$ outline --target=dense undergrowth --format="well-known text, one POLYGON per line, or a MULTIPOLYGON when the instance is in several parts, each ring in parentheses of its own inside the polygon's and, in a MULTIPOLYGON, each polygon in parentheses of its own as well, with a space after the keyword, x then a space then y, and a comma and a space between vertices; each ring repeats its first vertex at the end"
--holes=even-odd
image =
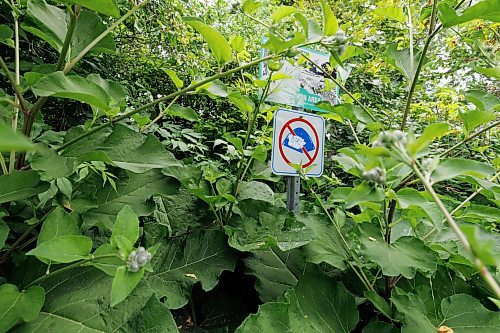
POLYGON ((0 166, 0 332, 235 332, 492 333, 500 331, 500 262, 498 158, 499 0, 465 1, 297 1, 249 0, 231 3, 227 1, 7 0, 1 2, 0 166), (277 72, 284 61, 317 69, 325 74, 326 89, 341 92, 338 105, 320 101, 318 114, 327 120, 324 175, 311 179, 297 166, 303 182, 299 214, 286 210, 285 180, 272 174, 269 166, 273 113, 280 107, 266 101, 272 83, 285 78, 277 72), (331 53, 330 68, 320 68, 300 50, 303 46, 331 53), (266 80, 259 77, 259 64, 265 61, 273 72, 266 80), (259 56, 261 46, 270 52, 265 58, 259 56))

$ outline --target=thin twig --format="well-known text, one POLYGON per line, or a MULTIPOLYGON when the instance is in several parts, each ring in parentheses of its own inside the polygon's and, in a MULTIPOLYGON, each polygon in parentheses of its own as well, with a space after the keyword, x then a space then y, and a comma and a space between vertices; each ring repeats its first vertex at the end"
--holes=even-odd
POLYGON ((19 103, 18 103, 21 107, 22 112, 26 113, 30 112, 27 104, 21 93, 21 89, 12 75, 9 70, 8 67, 1 56, 0 57, 0 65, 5 73, 12 86, 16 96, 19 101, 19 103))
POLYGON ((499 120, 482 129, 460 142, 456 144, 439 155, 439 156, 443 156, 448 154, 452 151, 471 140, 475 138, 481 134, 495 127, 500 125, 500 120, 499 120))

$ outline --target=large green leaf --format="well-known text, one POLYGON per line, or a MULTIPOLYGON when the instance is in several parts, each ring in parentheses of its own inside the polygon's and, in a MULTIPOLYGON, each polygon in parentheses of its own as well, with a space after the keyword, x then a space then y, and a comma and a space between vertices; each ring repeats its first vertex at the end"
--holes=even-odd
POLYGON ((467 22, 476 19, 483 19, 492 21, 496 22, 500 22, 500 7, 498 4, 498 0, 483 0, 468 8, 460 15, 453 9, 449 3, 441 3, 438 5, 439 15, 444 27, 448 27, 467 22))
MULTIPOLYGON (((385 53, 388 62, 394 66, 410 81, 414 78, 416 71, 417 66, 421 56, 421 51, 416 48, 414 49, 413 60, 413 71, 411 65, 410 50, 408 49, 398 50, 396 44, 390 44, 385 53)), ((424 65, 427 61, 427 58, 424 59, 424 65)))
POLYGON ((404 210, 402 211, 407 214, 409 219, 415 219, 415 222, 418 222, 418 218, 425 217, 434 224, 435 228, 441 229, 444 216, 435 202, 425 199, 423 195, 418 191, 412 188, 405 188, 397 192, 397 200, 400 208, 404 210))
POLYGON ((338 29, 338 21, 329 5, 325 0, 321 0, 320 3, 322 8, 323 16, 323 35, 326 36, 332 36, 336 34, 338 29))
POLYGON ((233 215, 230 224, 224 228, 229 237, 229 244, 233 247, 241 251, 247 251, 270 248, 276 245, 280 250, 285 251, 302 246, 310 242, 314 237, 312 231, 294 217, 292 213, 288 212, 285 208, 276 207, 260 201, 251 199, 247 199, 239 203, 238 208, 239 212, 233 215))
POLYGON ((249 181, 251 182, 246 182, 241 185, 239 192, 238 199, 242 201, 248 199, 253 199, 267 202, 273 205, 274 201, 274 193, 270 187, 266 184, 262 182, 256 181, 249 181))
POLYGON ((407 294, 400 290, 392 297, 392 300, 398 310, 405 315, 405 325, 402 330, 402 333, 435 333, 437 328, 442 326, 446 326, 452 329, 454 333, 492 333, 500 331, 500 316, 498 312, 494 312, 487 309, 476 299, 470 295, 462 294, 458 294, 445 298, 439 303, 430 292, 426 293, 419 292, 416 294, 411 293, 407 294))
POLYGON ((41 176, 43 180, 50 180, 58 178, 65 178, 71 175, 75 171, 76 167, 76 158, 68 157, 62 157, 55 151, 42 144, 37 144, 38 152, 33 156, 31 164, 32 169, 38 171, 41 176))
POLYGON ((112 278, 96 269, 87 267, 71 270, 60 275, 55 278, 45 280, 43 286, 48 290, 45 303, 38 319, 17 327, 12 333, 45 333, 49 332, 86 333, 109 333, 113 332, 120 333, 140 332, 163 333, 178 333, 177 326, 169 310, 151 292, 148 287, 141 283, 126 300, 114 307, 110 307, 110 293, 112 278))
POLYGON ((145 273, 144 279, 148 286, 155 292, 158 297, 167 296, 166 303, 169 308, 174 309, 180 308, 188 302, 192 286, 196 283, 200 282, 203 289, 207 291, 213 289, 217 284, 219 275, 225 270, 233 271, 237 258, 236 252, 228 247, 224 236, 221 232, 213 230, 206 230, 193 233, 185 238, 179 238, 172 240, 163 240, 158 251, 151 261, 154 271, 145 273))
POLYGON ((287 17, 298 11, 298 9, 294 7, 290 6, 282 5, 277 8, 273 13, 271 17, 274 24, 279 22, 286 17, 287 17))
MULTIPOLYGON (((117 124, 113 128, 112 132, 108 131, 100 131, 81 140, 65 149, 62 156, 67 157, 76 157, 80 162, 87 161, 101 161, 111 163, 119 167, 133 172, 140 173, 153 169, 176 167, 182 165, 175 158, 172 153, 166 151, 158 139, 152 135, 147 136, 137 132, 121 124, 117 124)), ((78 128, 69 132, 64 140, 70 140, 74 137, 84 132, 82 128, 78 128)))
POLYGON ((102 14, 115 17, 119 17, 120 14, 119 9, 117 4, 117 0, 101 0, 97 1, 93 0, 60 0, 58 1, 79 4, 94 11, 98 12, 102 14))
MULTIPOLYGON (((111 231, 117 214, 122 209, 124 205, 130 205, 138 216, 146 216, 151 214, 154 210, 154 203, 148 199, 155 195, 168 195, 177 193, 178 183, 173 177, 166 176, 157 170, 151 170, 141 174, 137 174, 129 172, 124 172, 120 178, 116 181, 116 190, 109 184, 104 187, 97 190, 96 197, 97 207, 89 210, 83 215, 84 221, 82 228, 85 229, 95 225, 107 226, 111 231)), ((86 200, 87 196, 80 199, 86 200)), ((100 183, 96 185, 100 188, 100 183)))
POLYGON ((345 263, 349 256, 342 244, 342 239, 336 227, 326 220, 326 218, 318 216, 309 216, 303 218, 299 216, 299 220, 304 222, 308 227, 312 229, 316 237, 316 238, 306 245, 304 249, 307 260, 313 263, 318 264, 325 262, 340 269, 344 269, 347 267, 345 263))
POLYGON ((465 93, 465 97, 475 105, 479 110, 483 111, 500 110, 500 99, 496 97, 496 96, 481 90, 470 90, 465 93))
POLYGON ((480 177, 484 177, 492 174, 495 172, 495 168, 487 164, 478 161, 458 158, 451 159, 447 159, 441 162, 431 174, 431 181, 434 183, 454 178, 458 176, 465 175, 471 175, 480 177))
POLYGON ((56 207, 47 217, 43 223, 40 233, 37 240, 37 246, 45 242, 63 235, 79 235, 80 231, 75 219, 63 209, 60 207, 56 207))
POLYGON ((253 275, 256 279, 255 288, 259 294, 259 298, 264 302, 274 301, 284 293, 288 289, 295 286, 302 275, 305 267, 305 261, 301 254, 300 250, 296 249, 284 252, 276 248, 272 248, 265 250, 252 251, 251 256, 244 259, 245 265, 248 269, 247 274, 253 275))
POLYGON ((25 19, 22 25, 23 29, 41 38, 50 44, 55 49, 60 52, 64 41, 67 29, 67 16, 66 11, 55 6, 49 5, 43 0, 30 0, 28 3, 25 19))
POLYGON ((269 302, 260 306, 258 312, 249 316, 236 331, 237 333, 302 332, 349 333, 355 328, 359 318, 356 302, 342 284, 333 281, 323 276, 315 275, 304 275, 299 281, 298 286, 286 292, 282 300, 277 302, 269 302))
POLYGON ((471 110, 466 112, 460 113, 458 115, 463 122, 466 133, 469 133, 476 128, 488 122, 496 119, 496 114, 492 111, 471 110))
POLYGON ((38 173, 34 171, 13 171, 11 174, 0 176, 0 203, 8 202, 16 200, 20 200, 32 197, 47 190, 50 186, 48 183, 40 181, 40 177, 38 173))
POLYGON ((19 292, 17 286, 10 284, 4 284, 0 286, 0 332, 6 332, 20 321, 26 322, 34 320, 37 318, 44 302, 45 296, 45 292, 43 288, 39 286, 33 286, 26 290, 19 292))
POLYGON ((389 6, 387 7, 379 7, 373 10, 373 14, 377 16, 385 18, 392 19, 404 24, 407 20, 407 18, 403 11, 403 9, 401 6, 395 7, 397 6, 389 6))
POLYGON ((21 151, 32 150, 35 148, 29 141, 26 137, 21 134, 19 134, 14 131, 10 127, 0 120, 0 152, 13 150, 17 151, 21 151))
POLYGON ((444 135, 449 131, 450 125, 446 123, 433 123, 426 127, 423 132, 415 141, 408 144, 408 150, 412 156, 416 156, 420 152, 427 148, 428 146, 434 139, 444 135))
POLYGON ((405 236, 398 239, 392 244, 386 243, 383 239, 374 237, 362 236, 361 241, 362 246, 361 253, 366 260, 373 262, 380 266, 384 275, 389 276, 395 276, 402 275, 410 280, 415 277, 417 271, 426 276, 432 275, 437 269, 436 261, 434 252, 430 249, 419 239, 412 236, 405 236))
POLYGON ((140 269, 140 270, 136 272, 129 272, 126 266, 121 266, 117 268, 112 284, 110 302, 110 306, 115 306, 125 300, 130 294, 138 284, 141 280, 144 274, 144 269, 140 269))
POLYGON ((197 18, 187 17, 183 19, 186 23, 192 27, 202 35, 208 44, 218 63, 223 64, 229 61, 232 54, 232 50, 229 44, 222 34, 212 27, 204 23, 197 18))
POLYGON ((244 0, 242 4, 242 8, 244 12, 248 14, 252 14, 255 10, 261 6, 262 6, 262 3, 258 1, 254 0, 244 0))
POLYGON ((55 97, 67 98, 79 101, 105 110, 109 108, 110 102, 111 100, 105 90, 95 83, 77 75, 66 76, 63 72, 59 71, 48 75, 38 81, 33 85, 32 90, 36 95, 46 97, 50 96, 55 97))
POLYGON ((28 255, 33 255, 45 259, 60 263, 68 263, 84 259, 88 259, 92 248, 92 240, 88 237, 77 235, 66 234, 61 236, 44 241, 35 248, 25 254, 28 255))
MULTIPOLYGON (((97 37, 106 30, 106 27, 99 16, 87 10, 83 10, 79 15, 71 42, 71 58, 75 57, 97 37)), ((117 49, 113 38, 111 34, 108 34, 88 52, 93 53, 112 53, 117 49)))
POLYGON ((137 216, 131 207, 127 205, 121 209, 117 215, 111 237, 111 244, 117 246, 117 237, 123 237, 129 241, 131 245, 134 245, 139 237, 139 220, 137 216))

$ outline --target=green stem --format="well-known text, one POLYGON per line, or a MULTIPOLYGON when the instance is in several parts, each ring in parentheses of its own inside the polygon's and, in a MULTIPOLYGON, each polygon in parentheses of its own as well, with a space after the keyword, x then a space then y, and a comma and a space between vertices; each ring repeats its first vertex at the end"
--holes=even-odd
MULTIPOLYGON (((434 0, 431 15, 429 28, 428 32, 428 36, 424 45, 422 52, 421 52, 419 60, 414 76, 410 78, 411 82, 410 88, 408 94, 401 124, 400 129, 402 132, 405 128, 414 93, 418 80, 420 73, 424 63, 426 54, 431 42, 437 31, 434 31, 435 18, 437 5, 438 0, 434 0)), ((412 74, 410 71, 410 75, 412 74)))
POLYGON ((479 131, 468 137, 462 141, 456 144, 444 152, 439 155, 439 156, 443 156, 448 154, 452 151, 471 140, 475 138, 481 134, 495 127, 500 125, 500 120, 499 120, 482 129, 479 131))
POLYGON ((40 284, 42 282, 46 279, 53 276, 58 275, 69 270, 79 267, 90 262, 93 262, 102 259, 111 258, 116 257, 121 259, 118 254, 105 254, 107 255, 95 256, 91 255, 93 256, 91 258, 85 259, 64 267, 58 270, 51 272, 36 279, 27 285, 25 288, 26 289, 34 285, 40 284))
MULTIPOLYGON (((15 79, 16 87, 19 88, 20 82, 20 59, 19 30, 19 26, 18 17, 16 13, 14 22, 15 34, 15 75, 16 75, 15 79)), ((16 152, 15 150, 11 150, 10 154, 9 165, 9 172, 11 172, 15 169, 16 152)), ((12 121, 12 129, 16 133, 18 125, 19 109, 14 109, 14 115, 12 121)), ((15 102, 26 107, 26 102, 20 100, 23 98, 21 93, 16 92, 16 97, 15 102)), ((28 109, 23 108, 23 112, 28 109)))
POLYGON ((258 59, 236 68, 229 70, 225 72, 216 74, 196 83, 192 84, 185 88, 148 103, 136 109, 122 115, 114 118, 110 121, 93 128, 79 136, 65 143, 56 149, 56 151, 60 151, 88 136, 112 125, 118 122, 129 118, 133 115, 147 109, 160 103, 184 94, 187 92, 192 91, 206 84, 244 69, 260 63, 260 62, 269 60, 279 56, 277 55, 271 55, 266 57, 258 59))
POLYGON ((2 169, 3 174, 9 174, 9 172, 5 162, 5 160, 2 154, 0 152, 0 165, 2 169))
POLYGON ((143 132, 148 128, 157 122, 165 116, 165 114, 171 107, 179 97, 180 96, 176 96, 168 105, 165 109, 164 111, 160 112, 158 116, 149 123, 144 126, 141 130, 140 132, 143 132))
POLYGON ((69 8, 70 14, 70 19, 65 37, 59 58, 54 71, 56 72, 61 70, 63 68, 66 57, 69 49, 74 32, 76 25, 76 23, 81 7, 80 5, 76 5, 74 9, 69 8))
POLYGON ((2 57, 0 55, 0 65, 5 73, 8 79, 12 86, 16 96, 19 101, 19 103, 18 103, 21 107, 22 111, 25 113, 29 112, 29 109, 25 100, 22 95, 21 90, 21 89, 12 75, 9 70, 8 67, 2 57))
POLYGON ((371 119, 372 121, 376 122, 377 120, 373 115, 368 109, 368 108, 363 105, 353 94, 330 73, 328 72, 319 65, 316 63, 314 61, 304 54, 300 55, 303 57, 310 63, 319 70, 326 76, 331 80, 343 91, 359 106, 366 112, 371 119))
POLYGON ((492 275, 486 266, 482 261, 475 253, 470 244, 467 238, 446 208, 431 185, 423 175, 415 162, 412 162, 411 166, 413 170, 431 196, 434 201, 444 215, 446 220, 459 239, 465 249, 471 256, 480 274, 484 280, 489 286, 497 298, 500 299, 500 287, 498 283, 492 275))

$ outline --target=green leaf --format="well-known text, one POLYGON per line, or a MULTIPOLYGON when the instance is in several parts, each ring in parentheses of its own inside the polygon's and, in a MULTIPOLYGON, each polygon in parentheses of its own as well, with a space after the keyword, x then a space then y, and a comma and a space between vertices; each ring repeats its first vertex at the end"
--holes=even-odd
MULTIPOLYGON (((312 263, 319 264, 323 262, 327 263, 339 269, 344 269, 347 267, 345 263, 349 256, 348 254, 342 245, 342 239, 336 227, 330 223, 326 221, 326 218, 318 216, 299 216, 299 220, 303 222, 308 227, 313 230, 315 237, 311 242, 304 247, 304 252, 307 260, 312 263)), ((337 224, 341 221, 335 220, 337 224)))
POLYGON ((65 10, 60 9, 55 6, 49 5, 43 0, 30 0, 28 3, 25 19, 21 27, 25 30, 46 41, 55 49, 59 52, 61 51, 67 30, 67 25, 66 21, 67 17, 65 10))
POLYGON ((5 241, 7 240, 10 230, 10 229, 6 223, 0 218, 0 251, 5 245, 5 241))
MULTIPOLYGON (((153 135, 146 136, 120 124, 113 126, 112 132, 108 131, 100 131, 81 140, 65 149, 61 156, 68 157, 76 157, 79 162, 88 161, 101 161, 110 163, 119 167, 137 173, 142 173, 152 169, 157 169, 175 167, 182 165, 175 158, 172 153, 166 151, 158 139, 153 135)), ((69 132, 65 139, 67 141, 83 133, 82 128, 76 128, 69 132)))
POLYGON ((146 272, 144 278, 150 288, 160 297, 166 296, 166 303, 169 309, 177 309, 187 304, 192 286, 199 282, 204 291, 209 291, 217 285, 218 277, 223 270, 233 271, 237 258, 236 252, 227 246, 224 234, 213 229, 193 233, 186 237, 169 240, 162 240, 158 253, 150 260, 154 272, 146 272))
POLYGON ((178 90, 184 86, 184 82, 180 79, 179 78, 175 72, 175 71, 168 69, 163 68, 163 70, 170 78, 178 90))
POLYGON ((117 0, 101 0, 97 1, 93 0, 63 0, 70 3, 79 4, 94 11, 98 12, 105 15, 110 16, 117 18, 120 16, 119 7, 118 9, 117 0))
POLYGON ((119 212, 116 219, 110 240, 112 245, 117 246, 115 238, 119 236, 125 237, 133 246, 139 238, 139 220, 133 209, 130 206, 126 205, 119 212))
POLYGON ((366 202, 379 202, 383 200, 385 196, 384 195, 384 191, 379 187, 371 184, 367 182, 363 182, 354 188, 353 188, 345 200, 346 204, 346 208, 351 208, 357 205, 362 204, 366 202))
MULTIPOLYGON (((99 183, 99 189, 96 195, 96 200, 99 204, 98 207, 91 209, 84 213, 82 229, 87 229, 95 225, 105 226, 112 230, 116 216, 123 207, 124 203, 130 205, 138 216, 146 216, 151 214, 154 210, 154 203, 147 199, 155 195, 167 195, 177 193, 178 187, 178 182, 170 176, 166 176, 157 170, 152 170, 141 174, 137 174, 129 172, 122 173, 121 177, 116 182, 116 190, 109 184, 102 188, 99 183)), ((85 196, 84 199, 89 199, 85 196)))
POLYGON ((187 17, 183 19, 186 23, 192 27, 202 35, 209 46, 211 50, 219 64, 227 63, 230 59, 232 54, 232 50, 229 44, 222 34, 212 27, 204 23, 197 18, 187 17))
POLYGON ((468 8, 459 16, 455 10, 447 3, 442 3, 438 4, 439 17, 444 27, 449 27, 476 19, 480 19, 489 20, 495 22, 500 22, 500 8, 498 5, 498 0, 483 0, 468 8))
POLYGON ((461 113, 457 113, 464 125, 464 128, 467 134, 471 133, 471 131, 480 126, 491 121, 496 119, 496 114, 492 111, 488 111, 473 110, 461 113))
POLYGON ((500 99, 496 97, 496 96, 480 90, 470 90, 465 93, 465 97, 470 101, 481 111, 493 111, 491 110, 500 111, 500 99))
POLYGON ((9 26, 5 24, 1 24, 0 27, 0 43, 4 44, 8 46, 13 47, 15 46, 14 42, 12 38, 14 34, 14 32, 9 26))
MULTIPOLYGON (((106 30, 106 27, 99 16, 87 10, 80 11, 80 13, 76 24, 74 33, 71 42, 71 59, 75 58, 82 51, 95 39, 106 30)), ((111 34, 108 34, 91 49, 88 54, 109 53, 113 53, 116 49, 116 45, 111 34)))
POLYGON ((244 182, 241 186, 238 197, 238 200, 243 201, 243 200, 252 199, 263 201, 272 204, 274 203, 274 193, 270 187, 266 184, 262 182, 256 181, 252 181, 248 182, 244 182))
POLYGON ((320 3, 322 8, 323 18, 323 35, 326 36, 331 36, 335 35, 338 30, 338 22, 329 5, 330 4, 327 4, 325 0, 321 0, 320 3))
POLYGON ((77 332, 84 333, 123 333, 140 332, 163 333, 178 333, 177 326, 166 306, 158 300, 144 283, 140 283, 124 301, 114 307, 110 307, 110 291, 112 284, 112 278, 94 268, 87 267, 74 269, 44 281, 43 286, 47 289, 46 301, 38 319, 18 326, 14 329, 13 333, 77 332))
POLYGON ((274 301, 279 297, 284 294, 286 290, 296 285, 300 277, 303 273, 306 264, 300 250, 296 249, 284 252, 276 248, 272 248, 265 250, 252 251, 250 257, 244 259, 245 265, 248 269, 247 274, 255 276, 256 280, 255 287, 259 295, 260 301, 265 302, 274 301))
POLYGON ((373 14, 381 17, 395 20, 403 24, 407 22, 407 19, 402 7, 398 7, 390 6, 388 7, 379 7, 373 10, 373 14))
POLYGON ((199 117, 197 113, 193 109, 189 107, 185 107, 177 104, 173 104, 167 111, 168 116, 169 115, 176 116, 189 121, 198 121, 199 117))
POLYGON ((475 69, 477 72, 490 77, 495 78, 500 80, 500 65, 497 65, 497 66, 489 68, 480 67, 476 67, 475 69))
POLYGON ((370 290, 365 290, 364 292, 364 296, 385 316, 390 319, 394 318, 393 317, 393 311, 391 307, 382 296, 379 295, 376 291, 370 290))
POLYGON ((500 317, 497 312, 494 312, 487 309, 476 299, 470 295, 462 294, 457 294, 443 299, 440 304, 434 301, 429 305, 427 300, 422 298, 424 295, 406 294, 399 289, 396 295, 393 294, 392 300, 400 312, 404 314, 405 318, 405 324, 401 333, 427 333, 436 332, 436 327, 446 326, 452 329, 454 333, 476 333, 495 332, 500 329, 500 317))
POLYGON ((452 159, 447 159, 441 162, 431 174, 431 181, 434 183, 454 178, 458 176, 465 175, 471 175, 483 178, 488 175, 495 173, 495 168, 487 164, 478 161, 458 158, 452 159))
POLYGON ((265 145, 258 145, 252 153, 251 157, 261 162, 265 163, 265 162, 267 158, 267 150, 265 145))
POLYGON ((49 183, 40 181, 40 177, 36 171, 13 171, 12 173, 0 176, 0 203, 3 203, 17 200, 21 200, 29 198, 45 191, 50 187, 49 183))
MULTIPOLYGON (((410 50, 408 49, 398 50, 396 44, 391 44, 387 48, 385 53, 387 61, 394 66, 410 81, 414 78, 419 61, 422 53, 418 48, 414 48, 413 62, 413 72, 411 69, 411 65, 410 50)), ((427 61, 426 57, 424 60, 424 66, 427 61)))
POLYGON ((43 223, 37 241, 37 246, 45 242, 59 237, 65 235, 80 235, 80 231, 75 219, 62 208, 57 206, 47 217, 43 223))
POLYGON ((417 219, 421 217, 426 217, 438 230, 442 230, 442 223, 444 216, 439 208, 435 202, 425 199, 423 195, 418 191, 412 188, 405 188, 397 192, 397 199, 399 207, 403 210, 403 213, 407 212, 407 216, 412 218, 417 219))
POLYGON ((125 266, 121 266, 116 270, 116 274, 113 280, 111 292, 110 306, 114 307, 115 306, 127 298, 141 280, 144 275, 144 269, 141 269, 137 272, 129 272, 125 266))
POLYGON ((94 83, 103 89, 106 93, 109 98, 108 108, 117 108, 119 107, 123 108, 126 106, 125 99, 128 95, 128 91, 125 87, 118 83, 114 81, 102 79, 99 74, 89 74, 86 79, 90 82, 94 83))
POLYGON ((75 158, 69 158, 60 156, 57 152, 43 144, 38 144, 37 147, 38 148, 37 152, 33 157, 31 164, 32 169, 37 171, 41 175, 43 180, 52 180, 52 179, 68 177, 73 174, 75 170, 77 162, 75 158))
POLYGON ((433 123, 426 127, 421 135, 415 141, 408 144, 407 147, 409 152, 412 156, 416 156, 420 152, 426 149, 431 142, 435 139, 444 135, 450 130, 450 125, 446 123, 433 123))
POLYGON ((86 103, 104 110, 108 109, 111 101, 105 90, 95 83, 79 76, 74 75, 66 76, 63 72, 59 71, 48 75, 38 81, 33 85, 32 90, 37 96, 48 97, 58 97, 71 99, 86 103))
MULTIPOLYGON (((472 248, 474 252, 475 256, 479 257, 486 265, 495 266, 500 266, 500 254, 497 247, 494 245, 500 244, 500 240, 496 234, 491 234, 484 231, 477 225, 466 224, 460 227, 467 237, 472 248)), ((495 221, 497 221, 499 216, 497 213, 495 221)))
POLYGON ((280 6, 273 12, 272 16, 272 20, 274 24, 278 23, 279 22, 284 18, 293 14, 294 13, 298 12, 298 9, 291 6, 280 6))
MULTIPOLYGON (((117 268, 123 265, 123 260, 117 257, 104 258, 102 259, 92 261, 92 266, 96 267, 107 274, 111 276, 115 276, 117 268)), ((99 247, 94 251, 93 255, 96 257, 104 255, 109 255, 114 254, 118 255, 118 251, 115 246, 109 244, 104 244, 99 247)))
POLYGON ((25 254, 27 255, 31 255, 56 262, 61 263, 68 263, 89 258, 89 255, 92 249, 92 240, 88 237, 76 235, 64 235, 48 240, 40 244, 35 248, 25 254))
POLYGON ((277 302, 269 302, 260 306, 258 312, 249 316, 236 331, 236 333, 247 333, 290 332, 347 333, 353 331, 359 319, 359 315, 354 297, 348 292, 342 284, 332 281, 324 276, 314 275, 304 275, 299 281, 298 286, 286 292, 282 300, 277 302))
POLYGON ((17 286, 10 284, 4 284, 0 286, 0 332, 6 332, 20 321, 27 322, 37 319, 45 299, 45 292, 43 288, 39 286, 33 286, 26 290, 19 293, 17 286))
POLYGON ((372 321, 363 329, 362 333, 400 333, 400 329, 390 324, 391 323, 376 321, 372 321))
POLYGON ((31 150, 35 149, 35 148, 26 137, 13 131, 11 127, 5 124, 0 119, 0 152, 6 151, 5 152, 13 150, 18 151, 22 151, 31 150))
POLYGON ((242 4, 242 8, 244 12, 248 14, 252 14, 255 10, 262 6, 262 3, 258 1, 252 0, 244 0, 242 4))
POLYGON ((361 238, 362 249, 361 252, 366 259, 379 265, 384 275, 389 276, 395 276, 402 275, 410 280, 415 277, 417 271, 421 273, 425 276, 431 276, 437 269, 434 252, 425 245, 421 240, 411 236, 406 236, 399 238, 392 244, 387 244, 383 239, 365 236, 361 238))

